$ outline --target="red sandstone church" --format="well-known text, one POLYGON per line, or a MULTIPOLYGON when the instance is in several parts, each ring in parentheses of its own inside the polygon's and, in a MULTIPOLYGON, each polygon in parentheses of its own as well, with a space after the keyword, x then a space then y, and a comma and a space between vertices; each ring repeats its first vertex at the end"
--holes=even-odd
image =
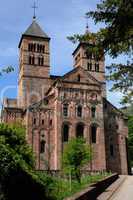
POLYGON ((2 121, 9 123, 15 122, 20 120, 26 126, 26 138, 29 144, 31 145, 36 156, 36 168, 43 170, 49 168, 52 170, 57 170, 61 169, 61 158, 64 146, 72 137, 85 137, 87 144, 91 146, 93 150, 93 160, 86 167, 90 170, 109 170, 123 174, 128 174, 127 155, 127 135, 128 137, 127 121, 122 112, 115 107, 107 100, 106 93, 106 89, 104 56, 100 59, 95 56, 95 55, 87 53, 87 49, 93 44, 92 42, 88 43, 84 42, 80 43, 74 51, 73 54, 74 65, 72 70, 62 76, 56 76, 50 75, 50 38, 42 29, 34 19, 32 23, 21 37, 19 45, 19 66, 18 99, 5 99, 4 101, 2 113, 2 121))

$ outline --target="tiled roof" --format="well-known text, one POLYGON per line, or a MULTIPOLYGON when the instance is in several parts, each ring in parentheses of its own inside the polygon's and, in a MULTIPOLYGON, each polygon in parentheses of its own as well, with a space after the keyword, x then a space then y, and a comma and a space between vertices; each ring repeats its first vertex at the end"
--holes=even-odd
POLYGON ((37 23, 34 19, 32 23, 24 33, 23 36, 32 36, 44 38, 49 38, 49 37, 42 29, 38 23, 37 23))

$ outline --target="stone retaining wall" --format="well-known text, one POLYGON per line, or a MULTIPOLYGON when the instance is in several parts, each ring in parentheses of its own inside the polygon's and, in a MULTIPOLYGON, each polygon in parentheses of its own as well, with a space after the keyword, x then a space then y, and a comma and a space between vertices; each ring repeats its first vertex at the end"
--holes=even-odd
POLYGON ((114 174, 102 180, 97 182, 97 183, 91 185, 87 188, 83 190, 82 191, 75 194, 71 197, 66 198, 63 200, 96 200, 97 197, 103 192, 104 192, 104 190, 119 178, 118 174, 114 174))

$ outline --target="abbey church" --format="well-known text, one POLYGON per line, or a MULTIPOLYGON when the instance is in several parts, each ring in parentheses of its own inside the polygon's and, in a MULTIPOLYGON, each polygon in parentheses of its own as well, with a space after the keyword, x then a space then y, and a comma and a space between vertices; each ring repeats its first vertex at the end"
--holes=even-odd
POLYGON ((64 147, 71 138, 80 137, 85 138, 87 144, 91 146, 93 151, 93 159, 86 167, 88 170, 97 171, 107 170, 121 174, 128 174, 127 149, 127 135, 128 137, 127 121, 122 112, 110 103, 107 99, 106 92, 105 69, 105 59, 103 55, 99 60, 94 54, 88 54, 87 49, 94 43, 84 42, 79 43, 73 54, 74 65, 72 70, 62 76, 50 75, 50 38, 43 30, 34 18, 32 23, 22 35, 19 44, 19 66, 18 89, 18 95, 17 99, 5 99, 3 104, 2 117, 2 122, 11 123, 20 121, 26 126, 26 137, 27 141, 31 146, 36 156, 36 169, 41 170, 45 170, 49 169, 54 170, 61 170, 61 158, 64 147))

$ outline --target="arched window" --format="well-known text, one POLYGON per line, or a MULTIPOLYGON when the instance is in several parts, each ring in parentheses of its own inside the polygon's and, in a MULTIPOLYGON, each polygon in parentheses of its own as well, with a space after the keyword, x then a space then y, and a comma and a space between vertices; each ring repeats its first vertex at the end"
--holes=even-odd
POLYGON ((81 78, 81 76, 79 74, 77 77, 77 81, 80 82, 81 78))
POLYGON ((29 65, 33 64, 32 63, 32 56, 29 56, 29 65))
POLYGON ((37 52, 40 52, 40 46, 41 45, 37 44, 37 52))
POLYGON ((49 125, 52 126, 53 122, 53 121, 54 120, 50 119, 49 125))
POLYGON ((28 51, 32 51, 32 44, 30 42, 28 45, 28 51))
POLYGON ((84 125, 82 124, 78 124, 76 128, 76 137, 78 138, 79 137, 83 137, 84 135, 84 125))
POLYGON ((92 63, 88 63, 88 71, 92 71, 92 63))
POLYGON ((34 49, 33 44, 31 44, 31 51, 35 50, 34 49))
POLYGON ((113 158, 114 154, 114 148, 113 144, 110 144, 110 154, 113 158))
POLYGON ((42 51, 42 45, 40 45, 40 54, 42 51))
POLYGON ((68 124, 64 124, 63 127, 62 141, 64 144, 64 142, 68 142, 69 136, 69 125, 68 124))
POLYGON ((92 107, 91 110, 91 117, 94 118, 95 118, 96 114, 96 107, 92 107))
POLYGON ((45 53, 45 46, 43 45, 42 49, 42 53, 45 53))
POLYGON ((98 72, 99 72, 99 64, 97 63, 95 63, 95 71, 98 72))
POLYGON ((44 125, 44 119, 42 119, 42 125, 44 125))
POLYGON ((45 139, 45 131, 42 129, 40 132, 40 154, 45 153, 45 148, 46 144, 45 139))
POLYGON ((68 115, 68 104, 64 104, 63 107, 63 114, 66 118, 68 115))
POLYGON ((36 125, 36 118, 33 119, 33 124, 36 125))
POLYGON ((96 125, 92 125, 91 128, 91 139, 92 143, 96 143, 97 141, 97 126, 96 125))
POLYGON ((40 154, 45 153, 45 142, 46 141, 42 140, 40 142, 40 154))
POLYGON ((44 59, 41 55, 38 59, 38 64, 39 66, 43 66, 44 63, 44 59))
POLYGON ((42 56, 41 61, 41 66, 45 65, 44 64, 44 58, 42 56))
POLYGON ((33 55, 29 56, 29 63, 30 65, 34 65, 35 63, 35 59, 33 55))
POLYGON ((77 115, 78 117, 82 117, 82 106, 79 105, 77 108, 77 115))
POLYGON ((35 53, 36 49, 36 44, 33 44, 33 50, 35 53))

